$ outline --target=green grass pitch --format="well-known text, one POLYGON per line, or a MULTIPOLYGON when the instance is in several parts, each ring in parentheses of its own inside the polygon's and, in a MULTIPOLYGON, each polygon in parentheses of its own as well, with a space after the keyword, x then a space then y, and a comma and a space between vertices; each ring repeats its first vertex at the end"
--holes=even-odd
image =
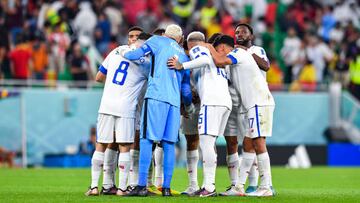
MULTIPOLYGON (((109 196, 87 197, 84 194, 90 182, 90 169, 10 169, 0 168, 0 202, 107 202, 143 202, 147 203, 152 202, 216 202, 328 202, 360 202, 360 168, 339 168, 317 167, 310 169, 287 169, 280 167, 273 167, 273 184, 277 192, 277 196, 269 198, 231 197, 218 197, 204 198, 179 196, 166 198, 159 196, 145 197, 147 198, 109 196)), ((172 188, 180 191, 186 188, 187 184, 187 179, 186 170, 182 168, 175 169, 172 185, 172 188)), ((229 181, 226 167, 217 169, 216 182, 217 191, 221 192, 229 185, 229 181)), ((199 169, 199 177, 201 177, 201 169, 199 169)))

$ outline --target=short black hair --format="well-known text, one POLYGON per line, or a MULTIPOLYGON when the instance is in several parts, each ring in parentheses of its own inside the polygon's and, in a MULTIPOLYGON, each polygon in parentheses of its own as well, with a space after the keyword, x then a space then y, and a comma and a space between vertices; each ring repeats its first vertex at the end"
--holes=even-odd
POLYGON ((152 38, 152 34, 147 33, 145 32, 141 32, 138 37, 138 40, 146 40, 150 38, 151 36, 152 38))
POLYGON ((208 37, 207 43, 208 43, 212 44, 216 39, 218 37, 222 35, 222 33, 215 33, 211 36, 210 37, 209 39, 208 37))
POLYGON ((216 47, 221 44, 225 44, 231 47, 234 47, 235 43, 233 37, 232 37, 228 35, 220 35, 222 36, 218 36, 215 40, 213 44, 214 47, 216 47))
POLYGON ((130 27, 128 30, 128 33, 132 31, 138 31, 143 32, 143 29, 141 27, 137 26, 132 26, 134 27, 130 27))
POLYGON ((165 29, 161 28, 155 28, 157 29, 153 30, 152 34, 155 35, 159 35, 160 36, 164 34, 165 33, 165 29))
POLYGON ((188 50, 188 45, 187 40, 184 40, 183 45, 184 50, 188 50))
POLYGON ((245 23, 240 23, 236 25, 235 29, 236 29, 241 26, 243 26, 247 27, 251 34, 253 35, 253 29, 249 24, 245 23))

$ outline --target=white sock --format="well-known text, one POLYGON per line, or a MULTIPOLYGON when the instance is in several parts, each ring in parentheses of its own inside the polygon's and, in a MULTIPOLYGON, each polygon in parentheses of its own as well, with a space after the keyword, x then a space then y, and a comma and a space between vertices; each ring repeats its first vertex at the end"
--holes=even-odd
POLYGON ((249 181, 249 186, 256 186, 254 187, 258 186, 258 182, 259 176, 258 168, 257 159, 255 158, 252 166, 251 167, 248 179, 249 181))
POLYGON ((216 137, 209 135, 201 135, 200 138, 200 147, 202 152, 203 162, 203 171, 204 181, 203 186, 206 190, 211 192, 215 190, 215 177, 217 162, 217 156, 215 150, 215 145, 216 137))
POLYGON ((148 176, 147 181, 147 186, 149 186, 153 185, 153 175, 154 169, 153 171, 154 165, 154 160, 152 159, 150 164, 148 176))
POLYGON ((129 181, 129 185, 134 186, 136 186, 138 184, 138 180, 139 164, 139 152, 140 151, 131 149, 130 152, 130 159, 131 157, 130 164, 129 181))
POLYGON ((264 152, 266 153, 258 154, 257 156, 258 162, 258 166, 260 178, 260 186, 265 187, 270 187, 272 184, 271 177, 271 173, 270 160, 268 152, 264 152))
POLYGON ((106 189, 108 189, 114 186, 115 184, 114 178, 116 174, 115 173, 116 169, 117 157, 117 151, 108 148, 105 150, 104 157, 103 176, 103 187, 106 189))
POLYGON ((189 182, 191 187, 198 188, 197 172, 197 168, 199 157, 199 151, 197 150, 193 150, 191 151, 187 151, 186 157, 187 159, 187 170, 189 182))
POLYGON ((122 152, 124 153, 120 153, 118 160, 119 174, 119 188, 122 190, 126 190, 127 185, 127 181, 130 168, 130 153, 128 152, 122 152))
POLYGON ((163 149, 161 147, 157 146, 156 147, 154 151, 154 158, 155 178, 155 186, 157 187, 161 187, 163 182, 163 149))
POLYGON ((91 184, 91 188, 98 187, 98 184, 99 180, 103 167, 104 157, 104 153, 102 152, 95 151, 92 157, 91 164, 91 177, 92 179, 91 184))
POLYGON ((239 176, 238 183, 244 185, 245 185, 250 169, 253 164, 255 157, 256 159, 256 155, 255 153, 243 152, 242 156, 242 160, 241 162, 239 176))
POLYGON ((235 154, 227 155, 226 159, 228 168, 229 175, 231 182, 232 185, 237 185, 238 180, 239 176, 239 160, 238 153, 233 153, 235 154))

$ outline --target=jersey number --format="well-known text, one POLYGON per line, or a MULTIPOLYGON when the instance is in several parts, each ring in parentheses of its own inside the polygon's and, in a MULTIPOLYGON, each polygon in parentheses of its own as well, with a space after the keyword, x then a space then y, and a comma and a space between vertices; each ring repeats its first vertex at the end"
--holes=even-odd
POLYGON ((129 62, 125 61, 122 61, 119 66, 115 72, 112 82, 115 84, 120 85, 120 86, 124 85, 128 72, 127 71, 129 66, 129 62))

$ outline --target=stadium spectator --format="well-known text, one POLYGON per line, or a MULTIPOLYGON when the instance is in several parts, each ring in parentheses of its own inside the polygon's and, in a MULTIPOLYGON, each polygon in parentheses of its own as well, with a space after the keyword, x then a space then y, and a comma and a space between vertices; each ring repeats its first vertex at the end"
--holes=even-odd
POLYGON ((48 41, 50 45, 50 53, 51 51, 50 59, 49 69, 54 70, 57 75, 63 72, 65 67, 65 60, 66 52, 70 45, 70 38, 68 34, 69 33, 64 32, 61 27, 61 22, 59 22, 54 25, 53 29, 48 36, 48 41))
POLYGON ((26 39, 24 39, 23 35, 17 35, 17 39, 15 48, 9 53, 9 58, 11 62, 11 70, 12 76, 14 79, 18 79, 25 80, 30 78, 31 76, 32 65, 33 65, 31 58, 32 55, 29 44, 27 43, 26 39))
POLYGON ((194 0, 179 0, 175 1, 172 7, 172 11, 174 15, 174 19, 176 23, 178 23, 181 27, 186 28, 186 27, 191 16, 195 8, 195 5, 196 1, 194 0))
POLYGON ((286 65, 285 78, 285 82, 287 83, 291 83, 294 77, 293 76, 293 67, 297 61, 298 59, 300 49, 301 45, 301 41, 297 35, 296 31, 294 27, 290 27, 287 32, 287 36, 284 41, 284 45, 281 50, 281 55, 284 59, 284 61, 286 65))
MULTIPOLYGON (((91 39, 87 36, 80 36, 79 39, 79 43, 81 47, 81 49, 83 53, 88 60, 88 61, 90 68, 91 75, 96 75, 99 65, 102 63, 103 59, 102 55, 101 55, 96 47, 92 44, 91 39)), ((104 49, 105 53, 109 50, 109 42, 104 49)), ((110 51, 112 50, 111 48, 110 51)))
POLYGON ((315 91, 317 86, 316 81, 317 77, 316 76, 316 69, 310 60, 307 60, 306 63, 300 72, 298 81, 300 85, 302 90, 309 91, 315 91))
MULTIPOLYGON (((98 17, 98 21, 95 30, 95 37, 96 47, 102 55, 103 54, 107 51, 107 49, 108 45, 110 41, 111 35, 111 24, 107 17, 104 13, 100 13, 98 17)), ((85 37, 90 38, 88 35, 80 35, 79 38, 81 37, 85 37)))
POLYGON ((91 3, 89 2, 81 2, 79 8, 80 6, 80 10, 79 12, 76 16, 73 23, 74 27, 74 28, 77 32, 78 36, 86 35, 92 38, 92 33, 93 35, 96 26, 97 20, 96 14, 94 12, 91 7, 91 3))
POLYGON ((40 33, 36 33, 34 40, 32 43, 31 48, 32 58, 31 56, 33 63, 33 78, 37 79, 38 80, 44 80, 46 77, 46 71, 48 64, 48 50, 47 46, 43 40, 41 35, 40 33))
POLYGON ((312 62, 316 69, 316 74, 317 82, 320 83, 323 81, 323 78, 326 67, 326 63, 331 60, 333 56, 333 52, 329 47, 329 46, 322 42, 321 41, 318 36, 314 35, 313 35, 311 36, 310 36, 307 43, 306 52, 307 58, 312 62))
POLYGON ((115 36, 119 33, 119 29, 123 22, 122 12, 120 11, 118 7, 114 2, 110 1, 111 2, 107 2, 107 4, 105 7, 104 12, 109 20, 110 21, 111 29, 111 36, 115 36))
POLYGON ((153 27, 157 27, 158 20, 156 15, 155 14, 151 12, 150 8, 148 8, 138 14, 137 19, 136 21, 138 26, 143 28, 145 32, 146 31, 149 32, 155 28, 153 27))
MULTIPOLYGON (((84 56, 84 55, 82 52, 81 47, 79 43, 75 43, 73 46, 72 51, 71 66, 70 70, 74 81, 86 81, 93 77, 91 75, 89 60, 84 56)), ((80 88, 83 85, 79 85, 80 88)))
MULTIPOLYGON (((268 53, 276 59, 281 70, 286 73, 285 83, 290 83, 293 79, 297 79, 299 71, 304 65, 304 57, 291 66, 292 72, 288 71, 291 63, 290 58, 284 57, 283 50, 288 50, 287 33, 290 27, 295 29, 296 33, 294 37, 306 42, 306 50, 318 50, 312 53, 334 53, 335 59, 329 59, 330 54, 325 54, 326 58, 314 55, 312 61, 318 71, 325 70, 327 76, 324 80, 323 74, 317 74, 319 83, 325 83, 329 80, 338 80, 339 70, 344 70, 342 76, 347 79, 342 81, 349 81, 350 79, 347 73, 350 61, 354 59, 359 48, 360 10, 359 1, 347 0, 317 1, 283 0, 282 1, 264 0, 245 1, 233 0, 214 1, 210 0, 142 0, 116 1, 104 0, 100 1, 52 0, 37 1, 33 0, 22 1, 18 0, 9 0, 0 2, 0 31, 2 41, 0 45, 0 61, 2 77, 12 79, 7 56, 10 51, 14 49, 15 37, 20 32, 28 37, 37 32, 44 33, 46 39, 44 43, 50 46, 48 77, 55 79, 63 79, 70 61, 65 61, 65 52, 71 56, 70 42, 79 41, 79 37, 86 35, 92 40, 96 40, 96 48, 101 54, 106 55, 112 45, 125 44, 127 40, 126 33, 129 26, 141 24, 149 31, 156 27, 164 27, 175 22, 179 22, 184 29, 185 35, 191 31, 198 30, 209 35, 214 32, 221 32, 225 34, 233 35, 233 25, 243 22, 250 24, 255 28, 255 43, 263 47, 268 53), (69 39, 67 45, 62 47, 59 55, 54 49, 61 49, 54 41, 55 29, 59 29, 69 39), (308 48, 314 45, 307 40, 308 35, 312 35, 324 42, 318 43, 322 48, 308 48)), ((64 37, 56 37, 58 41, 64 37)))
POLYGON ((355 60, 354 58, 350 63, 350 91, 359 101, 360 99, 360 55, 359 53, 355 60))

